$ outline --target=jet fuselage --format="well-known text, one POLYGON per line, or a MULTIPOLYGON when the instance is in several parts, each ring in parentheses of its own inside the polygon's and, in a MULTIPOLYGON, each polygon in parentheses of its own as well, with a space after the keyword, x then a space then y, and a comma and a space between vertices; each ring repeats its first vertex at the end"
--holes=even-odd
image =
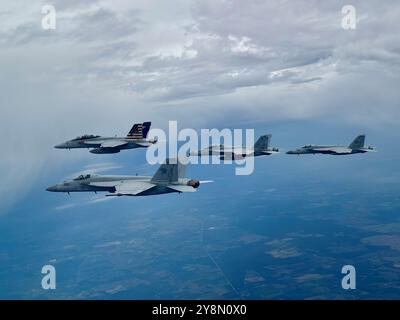
MULTIPOLYGON (((131 149, 138 148, 144 148, 148 147, 156 142, 155 140, 145 139, 135 139, 127 137, 94 137, 92 138, 82 138, 84 139, 79 138, 67 141, 63 143, 56 145, 55 148, 60 149, 66 149, 89 148, 100 148, 105 143, 109 143, 114 141, 117 142, 122 142, 127 143, 118 147, 118 149, 114 148, 118 152, 121 150, 131 149)), ((104 149, 108 149, 109 152, 112 148, 102 148, 104 149)))
POLYGON ((151 181, 152 177, 146 176, 130 176, 108 175, 92 175, 82 175, 74 179, 68 180, 58 184, 49 187, 45 190, 53 192, 63 192, 67 193, 78 192, 107 192, 113 195, 116 191, 115 186, 128 182, 145 183, 149 183, 153 185, 152 188, 146 190, 140 193, 141 196, 150 195, 178 192, 179 194, 179 191, 169 188, 168 186, 192 186, 195 190, 199 185, 199 181, 185 178, 182 178, 177 181, 172 183, 170 182, 162 183, 164 182, 157 182, 151 181))
POLYGON ((298 149, 286 152, 288 153, 286 154, 299 154, 297 155, 306 154, 319 154, 342 155, 348 155, 360 153, 364 153, 368 152, 375 151, 375 149, 371 147, 354 149, 344 146, 329 146, 309 145, 298 149))
POLYGON ((214 145, 207 148, 202 149, 197 151, 193 151, 188 154, 190 156, 218 156, 222 159, 230 159, 234 156, 234 159, 247 157, 269 155, 279 153, 279 150, 275 148, 256 149, 252 147, 247 148, 241 147, 236 147, 220 145, 214 145))

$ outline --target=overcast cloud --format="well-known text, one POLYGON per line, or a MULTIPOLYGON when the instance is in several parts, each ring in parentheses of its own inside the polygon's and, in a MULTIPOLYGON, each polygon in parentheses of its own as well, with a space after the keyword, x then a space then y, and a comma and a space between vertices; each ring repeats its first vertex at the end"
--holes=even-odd
POLYGON ((0 161, 1 186, 0 193, 3 210, 29 189, 45 165, 59 168, 63 163, 62 157, 52 149, 53 145, 81 133, 124 134, 135 121, 152 120, 155 126, 166 127, 168 120, 179 120, 185 127, 216 126, 223 127, 225 123, 247 121, 251 123, 305 119, 327 119, 376 128, 396 128, 399 119, 400 45, 398 34, 400 27, 400 4, 396 1, 350 1, 357 11, 357 30, 343 30, 341 25, 343 1, 259 1, 230 1, 214 0, 192 1, 130 1, 126 0, 72 1, 7 1, 0 2, 0 83, 2 154, 0 161), (57 11, 57 29, 48 31, 41 29, 42 9, 43 4, 53 4, 57 11))

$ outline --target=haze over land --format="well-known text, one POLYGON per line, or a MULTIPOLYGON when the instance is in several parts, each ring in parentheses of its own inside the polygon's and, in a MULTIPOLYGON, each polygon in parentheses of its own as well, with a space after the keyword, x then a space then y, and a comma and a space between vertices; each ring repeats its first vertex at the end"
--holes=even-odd
POLYGON ((400 9, 398 1, 352 0, 357 16, 356 30, 342 29, 342 4, 335 1, 203 1, 114 1, 52 1, 57 13, 56 30, 43 30, 41 26, 43 1, 17 0, 0 2, 0 84, 2 152, 0 159, 0 298, 339 298, 399 298, 399 203, 400 188, 399 161, 400 41, 398 36, 400 9), (234 176, 234 166, 190 166, 189 177, 216 182, 202 186, 195 194, 121 199, 113 199, 91 194, 67 195, 46 193, 45 187, 82 172, 151 175, 156 169, 145 162, 145 150, 130 150, 114 155, 94 155, 84 150, 54 150, 54 145, 82 134, 125 135, 135 122, 152 121, 152 127, 167 129, 169 120, 178 120, 178 128, 255 128, 257 135, 272 133, 272 145, 280 148, 283 154, 256 159, 254 175, 245 177, 234 176), (309 143, 348 145, 357 134, 366 133, 366 144, 377 146, 379 153, 339 157, 325 156, 286 156, 284 152, 309 143), (57 290, 47 293, 40 288, 41 266, 51 263, 57 268, 57 290), (357 291, 341 290, 341 266, 352 263, 357 269, 357 291))

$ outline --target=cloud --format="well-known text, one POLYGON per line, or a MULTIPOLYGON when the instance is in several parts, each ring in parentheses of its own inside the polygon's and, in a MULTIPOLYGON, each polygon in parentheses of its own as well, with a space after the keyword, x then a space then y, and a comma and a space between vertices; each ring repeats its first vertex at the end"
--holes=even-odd
POLYGON ((398 38, 400 6, 397 2, 353 1, 359 18, 356 30, 346 31, 341 28, 341 6, 335 1, 223 1, 150 1, 107 0, 91 1, 53 1, 57 12, 57 30, 41 30, 41 8, 46 0, 1 2, 0 37, 0 76, 2 111, 0 126, 3 139, 0 172, 4 178, 0 191, 2 211, 26 194, 38 178, 68 163, 81 163, 89 159, 85 153, 75 153, 67 157, 51 148, 55 144, 85 132, 113 135, 131 126, 132 122, 151 119, 156 126, 166 127, 167 120, 179 120, 185 127, 224 126, 242 121, 250 123, 310 119, 345 123, 383 130, 397 130, 399 117, 400 43, 398 38))
POLYGON ((116 198, 117 197, 111 197, 103 196, 101 197, 96 197, 91 200, 88 201, 87 204, 94 204, 106 201, 109 201, 116 198))
POLYGON ((323 279, 330 278, 333 276, 331 275, 325 275, 314 273, 316 274, 310 273, 312 274, 306 274, 302 276, 297 277, 295 278, 296 282, 300 283, 304 283, 312 281, 317 281, 323 279))
POLYGON ((84 199, 82 201, 69 203, 62 205, 56 206, 54 209, 54 210, 61 211, 73 208, 79 206, 91 205, 104 202, 107 201, 109 201, 113 199, 116 199, 116 197, 109 197, 103 195, 99 196, 95 196, 88 199, 90 200, 84 199))
POLYGON ((96 163, 98 164, 93 164, 84 166, 84 169, 74 173, 68 175, 65 179, 72 179, 80 175, 91 174, 98 174, 115 169, 119 169, 123 167, 123 166, 112 163, 96 163))
POLYGON ((378 236, 373 236, 367 237, 362 239, 362 243, 369 245, 376 246, 387 246, 394 250, 400 251, 400 237, 396 235, 376 235, 378 236))
POLYGON ((76 206, 76 204, 74 203, 68 203, 70 204, 61 205, 54 208, 55 210, 60 211, 72 208, 76 206))
POLYGON ((267 253, 273 257, 275 258, 282 259, 290 258, 300 256, 302 253, 298 251, 298 249, 291 245, 292 238, 286 238, 282 239, 278 239, 271 241, 267 242, 268 249, 267 253))
POLYGON ((108 242, 101 244, 93 246, 96 248, 106 248, 120 245, 122 243, 119 241, 110 241, 112 242, 108 242))

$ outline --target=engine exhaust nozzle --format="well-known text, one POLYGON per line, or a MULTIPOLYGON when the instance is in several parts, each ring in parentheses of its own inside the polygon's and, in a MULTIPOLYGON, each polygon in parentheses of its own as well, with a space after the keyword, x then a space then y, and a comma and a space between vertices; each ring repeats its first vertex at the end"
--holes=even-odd
POLYGON ((200 181, 196 180, 192 180, 194 179, 190 180, 189 180, 187 184, 189 186, 191 186, 196 189, 197 188, 200 186, 200 181))

